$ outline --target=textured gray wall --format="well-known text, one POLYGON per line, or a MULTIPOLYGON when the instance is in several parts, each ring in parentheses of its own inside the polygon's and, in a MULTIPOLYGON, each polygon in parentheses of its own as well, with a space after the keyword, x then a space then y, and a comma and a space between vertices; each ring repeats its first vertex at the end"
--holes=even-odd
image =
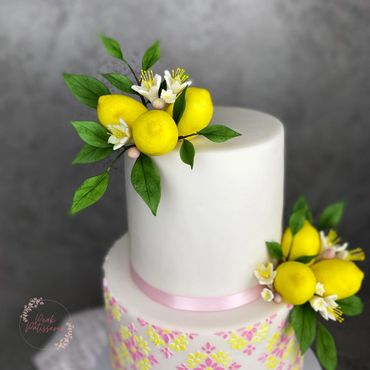
MULTIPOLYGON (((188 69, 196 83, 211 89, 216 103, 250 107, 269 112, 282 119, 287 129, 286 205, 290 207, 299 192, 306 194, 314 210, 332 201, 344 199, 349 203, 341 232, 356 245, 370 246, 369 167, 370 111, 369 106, 370 4, 368 0, 255 0, 203 1, 65 0, 0 0, 0 115, 1 125, 0 246, 1 322, 0 367, 6 369, 29 369, 32 350, 25 345, 17 331, 18 312, 29 296, 47 296, 61 301, 72 311, 100 304, 100 264, 109 246, 125 229, 122 169, 116 170, 109 192, 97 206, 73 218, 66 215, 73 191, 85 176, 99 172, 99 165, 82 168, 71 167, 70 163, 81 144, 67 121, 94 118, 94 112, 77 103, 64 86, 61 76, 62 71, 91 74, 119 69, 119 65, 106 56, 95 36, 100 30, 119 39, 127 55, 136 56, 156 38, 161 39, 163 57, 160 69, 181 64, 188 69)), ((340 361, 339 369, 370 369, 365 338, 370 329, 368 311, 362 318, 348 319, 336 332, 340 361)), ((369 304, 368 281, 362 294, 369 304)))

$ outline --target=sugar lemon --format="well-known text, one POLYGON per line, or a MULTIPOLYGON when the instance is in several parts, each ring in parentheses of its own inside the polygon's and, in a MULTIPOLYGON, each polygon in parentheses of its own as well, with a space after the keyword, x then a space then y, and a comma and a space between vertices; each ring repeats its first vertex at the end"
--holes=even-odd
POLYGON ((305 264, 293 261, 287 261, 278 266, 276 276, 274 282, 274 286, 276 290, 286 302, 295 305, 302 305, 314 296, 316 284, 316 279, 314 274, 310 268, 305 264))
POLYGON ((119 123, 119 119, 122 118, 126 122, 129 127, 131 127, 133 123, 138 117, 138 116, 147 111, 147 109, 144 105, 132 98, 124 95, 113 94, 109 95, 100 96, 98 100, 97 111, 98 120, 102 125, 106 126, 119 123))
MULTIPOLYGON (((178 123, 178 127, 179 135, 188 135, 197 132, 204 128, 210 123, 213 113, 213 105, 211 95, 207 89, 195 87, 191 87, 187 89, 185 99, 185 109, 181 118, 178 123)), ((172 116, 173 112, 173 108, 174 104, 170 104, 167 109, 167 112, 172 116)))
POLYGON ((289 227, 284 232, 282 239, 282 251, 284 256, 288 257, 289 254, 289 260, 294 260, 300 257, 305 256, 311 256, 319 254, 321 246, 320 237, 318 230, 311 225, 308 221, 305 221, 303 226, 294 237, 292 243, 292 233, 289 227))
POLYGON ((317 281, 323 284, 325 291, 324 295, 337 295, 338 299, 346 298, 357 293, 361 287, 362 281, 364 277, 363 271, 358 268, 356 264, 350 261, 335 259, 331 259, 329 260, 323 260, 312 265, 311 268, 316 277, 317 281))
POLYGON ((140 151, 148 155, 161 155, 173 150, 177 143, 178 139, 178 131, 176 123, 168 113, 158 110, 151 110, 140 115, 135 121, 132 126, 132 135, 135 144, 140 151))

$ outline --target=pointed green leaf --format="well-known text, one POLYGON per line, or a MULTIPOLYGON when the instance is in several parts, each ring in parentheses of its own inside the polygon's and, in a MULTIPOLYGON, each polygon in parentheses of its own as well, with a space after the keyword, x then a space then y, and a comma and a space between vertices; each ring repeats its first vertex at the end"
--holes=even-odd
POLYGON ((190 165, 191 169, 193 169, 195 153, 195 150, 193 144, 189 141, 185 139, 184 138, 180 149, 180 156, 182 161, 186 164, 190 165))
POLYGON ((81 139, 86 143, 92 146, 100 148, 108 148, 112 146, 107 141, 109 137, 107 131, 104 127, 97 123, 93 121, 74 121, 70 123, 73 125, 81 139))
POLYGON ((96 162, 106 158, 112 154, 113 150, 113 146, 111 145, 110 147, 102 148, 95 147, 88 144, 85 144, 75 158, 72 163, 75 164, 86 164, 96 162))
POLYGON ((360 297, 353 295, 353 296, 339 300, 337 300, 337 302, 341 309, 344 315, 351 316, 355 316, 360 315, 363 311, 364 305, 360 297))
POLYGON ((136 191, 141 197, 149 207, 153 214, 156 215, 158 206, 160 201, 161 193, 160 174, 158 169, 154 161, 148 156, 142 153, 137 159, 132 169, 131 176, 131 182, 133 186, 136 191))
POLYGON ((309 303, 306 304, 294 306, 290 314, 289 319, 294 331, 302 353, 303 355, 312 344, 316 334, 316 313, 311 307, 309 303))
POLYGON ((321 364, 325 370, 335 370, 337 365, 337 354, 335 342, 332 336, 328 330, 320 323, 318 323, 318 327, 316 345, 316 353, 321 364))
POLYGON ((277 260, 281 260, 283 257, 282 249, 280 243, 276 242, 266 242, 266 245, 270 255, 271 255, 271 257, 277 260))
POLYGON ((105 48, 106 52, 110 55, 123 61, 126 62, 125 57, 124 59, 123 54, 120 45, 118 41, 112 38, 108 37, 103 34, 99 34, 99 37, 105 48))
POLYGON ((312 224, 312 215, 309 209, 308 203, 303 195, 301 195, 296 202, 293 207, 293 212, 300 211, 304 212, 307 220, 311 222, 312 224))
POLYGON ((103 174, 86 179, 76 191, 74 195, 70 212, 74 214, 90 206, 98 201, 104 194, 107 188, 109 180, 109 174, 107 172, 103 173, 103 174))
POLYGON ((142 59, 142 70, 146 70, 153 66, 160 58, 160 45, 159 41, 155 41, 146 51, 142 59))
POLYGON ((289 227, 291 230, 293 235, 295 235, 303 226, 306 219, 306 214, 304 210, 300 209, 292 213, 289 219, 289 227))
POLYGON ((130 88, 133 84, 133 82, 126 76, 122 74, 114 72, 111 73, 103 74, 103 77, 107 79, 111 84, 123 92, 132 94, 136 93, 130 88))
POLYGON ((317 253, 316 255, 304 256, 298 257, 300 258, 295 259, 296 262, 304 263, 305 264, 309 263, 313 260, 319 255, 317 253))
POLYGON ((173 118, 176 123, 177 124, 178 124, 182 116, 185 109, 186 103, 186 98, 185 100, 187 88, 187 86, 182 92, 176 99, 173 109, 173 118))
POLYGON ((319 228, 322 229, 331 228, 335 229, 336 227, 339 223, 342 217, 344 209, 344 202, 337 202, 325 208, 320 217, 319 222, 319 228))
POLYGON ((203 135, 204 136, 211 141, 218 143, 224 142, 231 139, 241 135, 241 134, 223 125, 210 125, 203 129, 198 132, 199 135, 203 135))
POLYGON ((90 107, 95 108, 97 107, 98 100, 100 96, 110 94, 109 89, 100 81, 93 77, 83 75, 71 74, 64 74, 64 80, 67 86, 78 101, 90 107))

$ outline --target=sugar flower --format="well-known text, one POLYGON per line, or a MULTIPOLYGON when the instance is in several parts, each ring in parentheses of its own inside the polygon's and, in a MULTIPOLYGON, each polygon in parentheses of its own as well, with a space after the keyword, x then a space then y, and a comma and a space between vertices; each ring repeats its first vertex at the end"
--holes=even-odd
POLYGON ((335 253, 335 258, 337 258, 352 261, 361 261, 365 260, 365 255, 364 251, 360 248, 356 248, 351 250, 347 250, 348 246, 348 243, 341 243, 341 240, 335 231, 332 228, 327 235, 322 231, 320 231, 321 247, 321 256, 324 257, 329 253, 326 252, 330 251, 335 253))
POLYGON ((261 297, 262 297, 264 301, 270 302, 274 299, 274 295, 272 291, 270 289, 266 288, 264 288, 261 292, 261 297))
POLYGON ((315 290, 316 295, 321 296, 323 296, 325 292, 325 289, 323 284, 319 282, 317 282, 316 287, 316 292, 315 290))
POLYGON ((162 78, 157 74, 154 75, 152 70, 146 70, 148 71, 141 70, 141 85, 132 85, 132 89, 152 102, 160 97, 158 96, 162 78))
POLYGON ((331 295, 324 297, 315 296, 309 301, 311 306, 315 311, 320 313, 322 317, 326 320, 331 320, 341 322, 343 322, 342 312, 336 301, 337 297, 336 295, 331 295))
POLYGON ((111 125, 107 126, 111 134, 108 139, 108 143, 113 144, 113 150, 115 150, 119 149, 127 143, 131 136, 130 128, 128 126, 124 121, 123 119, 119 119, 119 124, 111 125))
POLYGON ((175 102, 176 98, 176 94, 170 89, 166 89, 168 90, 162 90, 160 98, 166 103, 170 104, 175 102))
POLYGON ((167 91, 169 89, 174 93, 172 94, 177 95, 188 86, 192 85, 190 80, 188 80, 189 76, 189 75, 186 74, 185 69, 181 68, 177 68, 176 71, 172 69, 171 74, 167 69, 164 73, 164 77, 166 82, 167 87, 167 91))
POLYGON ((268 285, 272 284, 276 275, 276 271, 274 271, 273 263, 269 262, 266 264, 262 263, 258 265, 256 270, 254 272, 255 275, 261 285, 268 285))

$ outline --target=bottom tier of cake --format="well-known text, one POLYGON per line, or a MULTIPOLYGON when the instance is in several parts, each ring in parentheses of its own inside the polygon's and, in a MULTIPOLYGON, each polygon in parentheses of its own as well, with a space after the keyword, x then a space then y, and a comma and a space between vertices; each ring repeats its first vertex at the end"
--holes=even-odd
POLYGON ((126 234, 111 248, 104 265, 104 294, 112 362, 113 369, 128 369, 147 370, 151 369, 186 370, 190 369, 201 370, 246 369, 256 370, 269 369, 285 370, 302 369, 303 361, 292 329, 286 322, 290 308, 284 304, 277 305, 259 300, 239 308, 221 312, 191 312, 170 309, 151 300, 139 290, 131 279, 129 264, 129 240, 126 234))

